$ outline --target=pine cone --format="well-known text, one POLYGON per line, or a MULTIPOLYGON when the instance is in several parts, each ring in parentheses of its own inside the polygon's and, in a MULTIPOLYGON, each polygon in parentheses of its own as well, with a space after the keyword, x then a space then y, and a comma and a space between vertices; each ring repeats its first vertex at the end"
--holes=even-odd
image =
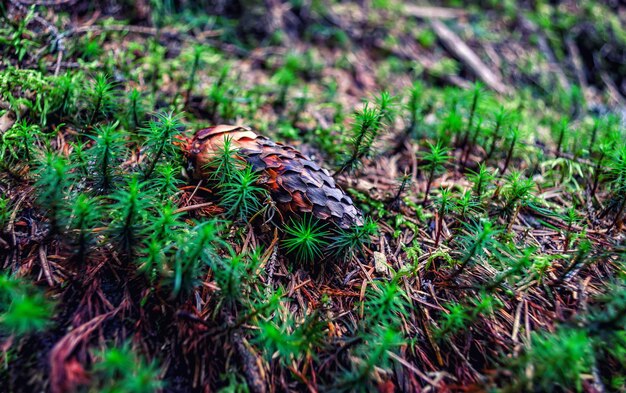
POLYGON ((310 212, 319 219, 332 221, 341 228, 347 228, 353 225, 363 225, 362 215, 355 207, 351 199, 337 185, 326 169, 321 168, 293 147, 274 142, 267 138, 256 134, 249 127, 222 125, 198 130, 188 146, 187 153, 196 178, 206 178, 211 170, 207 166, 222 146, 226 137, 231 139, 232 147, 237 150, 237 155, 249 163, 254 170, 261 173, 260 185, 267 189, 280 210, 286 214, 310 212))

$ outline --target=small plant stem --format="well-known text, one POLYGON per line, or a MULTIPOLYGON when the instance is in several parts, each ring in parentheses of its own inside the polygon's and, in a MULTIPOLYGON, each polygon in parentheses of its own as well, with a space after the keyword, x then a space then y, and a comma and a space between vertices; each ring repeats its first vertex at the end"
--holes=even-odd
POLYGON ((568 252, 570 240, 571 240, 572 230, 572 225, 571 221, 568 225, 566 232, 565 240, 564 243, 563 252, 564 254, 568 252))
POLYGON ((162 154, 165 144, 166 139, 165 135, 162 139, 158 149, 153 159, 150 164, 148 171, 146 172, 144 176, 144 180, 145 180, 149 179, 153 172, 156 166, 156 164, 160 158, 162 154))
POLYGON ((565 126, 564 124, 561 128, 559 135, 559 138, 557 144, 556 155, 557 157, 561 157, 561 154, 562 144, 564 140, 565 130, 565 126))
POLYGON ((568 277, 568 276, 574 269, 576 267, 580 264, 580 259, 581 259, 580 255, 577 255, 558 278, 554 283, 555 287, 563 283, 568 277))
POLYGON ((189 83, 186 92, 185 96, 184 107, 188 107, 190 101, 191 95, 195 80, 195 78, 199 64, 200 60, 200 52, 196 52, 194 55, 194 59, 189 79, 189 83))
POLYGON ((109 148, 110 147, 106 146, 103 155, 102 165, 101 168, 102 172, 103 180, 102 186, 103 190, 108 190, 110 185, 109 172, 109 157, 110 153, 109 148))
POLYGON ((594 124, 591 134, 591 138, 589 146, 589 151, 590 155, 593 155, 595 144, 597 136, 597 132, 599 127, 597 120, 594 124))
POLYGON ((70 88, 66 88, 68 89, 65 89, 62 100, 61 108, 65 108, 67 103, 68 97, 69 99, 70 88))
POLYGON ((342 165, 342 167, 333 174, 334 178, 342 173, 348 168, 352 167, 357 161, 360 157, 360 153, 361 145, 365 136, 366 132, 368 132, 367 128, 361 129, 361 131, 357 137, 354 146, 351 157, 342 165))
POLYGON ((513 155, 513 153, 517 139, 517 136, 515 135, 508 150, 507 155, 502 171, 501 175, 505 174, 507 170, 513 155))
POLYGON ((283 85, 280 90, 277 103, 278 108, 282 113, 285 109, 286 105, 286 100, 288 87, 287 85, 283 85))
POLYGON ((431 188, 432 182, 434 178, 434 168, 430 171, 425 193, 425 195, 422 203, 425 205, 428 200, 429 194, 431 188))
POLYGON ((502 120, 498 119, 494 132, 491 144, 486 158, 485 161, 489 160, 492 156, 495 151, 496 145, 497 142, 499 138, 499 134, 501 126, 501 121, 502 120))
POLYGON ((483 193, 483 182, 484 180, 482 176, 480 176, 478 182, 476 186, 476 195, 480 201, 483 193))
POLYGON ((476 144, 480 130, 480 126, 481 125, 477 124, 472 135, 470 142, 465 146, 464 147, 464 152, 462 160, 462 166, 464 169, 467 165, 467 161, 468 159, 472 149, 476 144))
POLYGON ((617 224, 619 222, 620 222, 621 217, 626 209, 626 196, 625 194, 622 198, 619 209, 612 223, 608 229, 609 230, 613 229, 617 224))
POLYGON ((393 206, 398 207, 400 203, 400 199, 405 190, 410 178, 406 177, 402 180, 402 182, 390 204, 390 206, 395 207, 393 206))
POLYGON ((134 198, 130 201, 131 205, 129 207, 128 213, 125 219, 124 228, 123 232, 127 235, 125 247, 127 252, 127 257, 132 260, 132 243, 134 239, 132 228, 132 224, 135 216, 136 202, 134 198))
POLYGON ((132 110, 133 120, 135 128, 139 127, 139 123, 137 109, 137 102, 136 98, 133 98, 132 105, 132 110))
POLYGON ((507 226, 506 232, 509 234, 515 221, 521 209, 522 205, 520 202, 516 207, 507 226))
POLYGON ((605 158, 605 153, 606 152, 602 151, 595 168, 595 171, 593 181, 593 186, 591 192, 591 197, 595 196, 599 182, 599 178, 604 158, 605 158))
POLYGON ((103 98, 101 94, 99 94, 97 99, 96 104, 89 123, 91 125, 93 125, 98 113, 99 112, 102 101, 103 98))
POLYGON ((464 258, 459 268, 450 275, 449 278, 454 278, 461 274, 476 254, 479 245, 478 242, 474 242, 471 249, 469 254, 464 258))
POLYGON ((440 240, 442 232, 443 218, 443 213, 439 211, 437 219, 437 229, 436 234, 435 243, 434 247, 437 248, 439 245, 440 240))
POLYGON ((478 91, 476 91, 473 96, 472 104, 471 106, 469 120, 460 145, 465 147, 469 139, 469 137, 474 117, 475 114, 478 101, 478 95, 479 97, 478 91))

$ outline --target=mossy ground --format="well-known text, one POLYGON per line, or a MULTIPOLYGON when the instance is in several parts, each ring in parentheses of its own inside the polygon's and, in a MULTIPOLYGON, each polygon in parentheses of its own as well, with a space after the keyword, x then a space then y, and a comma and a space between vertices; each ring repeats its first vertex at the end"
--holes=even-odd
MULTIPOLYGON (((626 216, 626 151, 624 125, 624 6, 609 7, 598 2, 445 2, 455 10, 445 22, 501 80, 510 92, 502 96, 475 82, 475 71, 444 49, 430 21, 396 1, 368 1, 363 5, 334 1, 236 2, 64 2, 30 5, 16 0, 0 5, 0 257, 1 385, 9 391, 275 391, 382 390, 624 391, 626 378, 626 289, 624 279, 624 220, 626 216), (245 124, 278 142, 292 144, 330 170, 368 219, 366 235, 358 235, 346 257, 315 252, 307 263, 290 252, 299 228, 274 213, 272 201, 258 197, 243 209, 225 205, 219 183, 191 181, 178 138, 205 126, 222 123, 245 124), (365 102, 381 126, 358 143, 365 102)), ((306 219, 302 225, 323 225, 306 219)))

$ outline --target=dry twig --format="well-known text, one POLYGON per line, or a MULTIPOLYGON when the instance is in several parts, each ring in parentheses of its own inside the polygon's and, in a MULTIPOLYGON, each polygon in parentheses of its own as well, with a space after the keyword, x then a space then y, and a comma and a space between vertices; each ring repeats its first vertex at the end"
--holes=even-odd
POLYGON ((510 88, 503 84, 499 75, 487 67, 471 48, 464 42, 453 32, 439 20, 431 20, 431 26, 438 37, 449 51, 463 62, 468 67, 490 88, 501 94, 509 94, 512 92, 510 88))

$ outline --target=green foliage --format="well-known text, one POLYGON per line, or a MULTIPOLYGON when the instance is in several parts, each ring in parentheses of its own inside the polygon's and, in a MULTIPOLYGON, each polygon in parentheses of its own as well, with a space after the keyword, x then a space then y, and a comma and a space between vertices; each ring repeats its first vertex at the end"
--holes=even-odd
POLYGON ((112 202, 110 209, 111 222, 108 229, 109 235, 118 245, 122 253, 129 258, 133 257, 134 253, 145 233, 147 226, 147 210, 151 205, 152 201, 150 196, 145 190, 145 184, 140 182, 136 176, 130 178, 124 187, 114 192, 109 198, 112 202))
POLYGON ((443 146, 440 142, 434 144, 428 143, 429 149, 427 152, 423 153, 421 157, 422 161, 422 165, 428 174, 428 178, 423 203, 427 202, 431 186, 434 179, 435 175, 445 168, 445 164, 450 160, 449 149, 443 146))
POLYGON ((614 224, 621 218, 624 213, 626 204, 626 145, 621 145, 614 153, 611 158, 609 177, 609 184, 613 192, 616 206, 616 216, 614 222, 614 224))
POLYGON ((0 329, 6 333, 21 335, 43 330, 50 324, 54 306, 38 289, 28 282, 22 279, 10 276, 3 273, 0 277, 0 329))
POLYGON ((39 204, 47 211, 47 215, 50 220, 50 229, 52 234, 56 234, 64 223, 66 216, 65 212, 66 204, 67 192, 72 184, 73 178, 70 172, 70 164, 66 157, 51 151, 47 151, 42 153, 36 172, 36 178, 35 187, 37 194, 39 204))
POLYGON ((93 146, 85 152, 89 162, 93 167, 93 176, 95 180, 95 193, 102 194, 109 192, 117 182, 119 178, 119 163, 126 157, 127 151, 123 132, 117 129, 119 123, 113 123, 100 126, 95 128, 95 135, 90 137, 94 142, 93 146))
POLYGON ((401 275, 396 273, 390 281, 372 281, 368 287, 363 307, 365 317, 355 338, 359 344, 352 350, 351 363, 339 380, 338 386, 340 390, 371 390, 376 379, 380 372, 385 373, 390 372, 391 362, 391 354, 403 344, 403 338, 400 332, 401 322, 409 313, 409 300, 407 295, 400 286, 401 275))
POLYGON ((342 256, 346 259, 353 256, 362 251, 364 247, 369 245, 372 241, 372 237, 378 233, 378 227, 375 221, 371 217, 367 217, 362 225, 354 225, 347 229, 339 228, 333 241, 330 245, 330 248, 335 255, 342 256))
POLYGON ((110 347, 97 354, 97 359, 93 366, 95 373, 95 381, 91 382, 93 391, 113 393, 120 393, 124 392, 133 393, 149 393, 161 391, 165 384, 160 379, 160 371, 158 366, 154 361, 148 362, 131 348, 128 343, 120 347, 110 347))
MULTIPOLYGON (((13 54, 21 64, 26 54, 36 50, 40 45, 35 39, 35 33, 27 28, 29 24, 34 18, 34 7, 32 7, 26 15, 26 16, 6 25, 3 24, 2 28, 0 28, 0 43, 3 47, 3 54, 8 55, 8 49, 12 49, 13 54)), ((10 18, 2 18, 6 21, 10 21, 10 18)))
POLYGON ((379 324, 383 326, 398 328, 399 316, 407 316, 408 298, 406 294, 402 289, 399 282, 401 276, 396 274, 392 280, 388 281, 375 281, 371 283, 366 294, 366 298, 364 304, 364 308, 367 312, 366 324, 370 327, 379 324))
POLYGON ((228 384, 224 384, 224 386, 217 391, 220 393, 249 393, 250 391, 248 385, 243 376, 240 375, 235 372, 230 371, 225 374, 219 376, 222 378, 220 379, 227 380, 228 384))
POLYGON ((180 132, 182 125, 180 120, 180 116, 176 116, 172 112, 168 113, 158 113, 155 120, 150 121, 148 127, 140 130, 140 132, 145 139, 143 145, 148 162, 144 170, 144 181, 151 178, 156 167, 160 160, 164 160, 168 162, 175 162, 179 157, 178 153, 180 149, 174 143, 174 139, 180 132))
POLYGON ((249 252, 236 254, 231 250, 229 251, 231 255, 229 257, 217 258, 213 261, 212 269, 221 294, 228 300, 241 302, 243 294, 249 295, 251 291, 250 286, 258 281, 259 267, 261 264, 261 255, 262 251, 259 247, 249 252))
POLYGON ((438 128, 438 141, 445 145, 451 144, 452 137, 458 140, 463 130, 463 115, 455 101, 452 107, 445 114, 438 128))
POLYGON ((520 139, 521 133, 520 129, 516 127, 517 128, 511 128, 507 133, 507 138, 509 146, 504 164, 501 171, 502 174, 506 173, 510 163, 513 158, 514 152, 516 145, 520 139))
POLYGON ((288 365, 296 359, 301 359, 309 357, 322 345, 324 323, 319 318, 316 312, 306 316, 302 322, 296 322, 290 317, 283 321, 276 323, 272 321, 263 321, 259 323, 259 330, 257 341, 262 347, 267 349, 267 353, 271 356, 277 352, 283 365, 288 365))
POLYGON ((208 96, 210 100, 209 115, 211 119, 216 119, 218 111, 221 109, 222 111, 225 106, 229 105, 228 100, 229 102, 228 91, 229 87, 226 82, 230 69, 230 65, 224 65, 221 69, 218 77, 211 86, 208 93, 208 96))
POLYGON ((461 250, 460 261, 460 265, 453 275, 456 276, 465 270, 466 267, 484 254, 485 250, 490 249, 494 249, 498 244, 496 238, 502 231, 496 228, 491 221, 486 220, 479 223, 473 223, 465 224, 466 232, 459 239, 461 250))
POLYGON ((91 114, 88 124, 93 126, 98 119, 102 118, 106 118, 117 108, 117 96, 114 83, 110 81, 109 77, 104 74, 98 74, 93 80, 87 92, 89 99, 89 107, 91 114))
POLYGON ((354 353, 352 369, 348 370, 339 380, 337 386, 342 391, 373 391, 374 387, 373 381, 374 377, 377 373, 376 369, 389 370, 391 366, 390 357, 390 353, 400 347, 403 343, 402 336, 397 330, 378 327, 369 332, 362 335, 362 341, 365 343, 356 347, 354 353))
POLYGON ((156 165, 152 179, 148 182, 147 187, 158 199, 166 200, 176 194, 179 190, 179 186, 183 184, 183 181, 180 177, 182 170, 181 166, 176 162, 166 162, 156 165))
POLYGON ((234 148, 232 143, 232 139, 228 136, 223 139, 223 143, 208 163, 204 169, 209 173, 209 179, 216 182, 219 184, 224 184, 229 182, 233 178, 235 173, 242 165, 240 161, 237 158, 238 149, 234 148))
POLYGON ((506 204, 503 209, 505 213, 511 215, 514 210, 518 207, 528 203, 532 197, 531 191, 535 187, 535 183, 532 179, 524 178, 520 172, 514 171, 506 178, 506 181, 502 188, 502 195, 506 204))
POLYGON ((438 218, 438 222, 435 240, 435 247, 439 246, 442 230, 444 217, 448 215, 453 207, 453 202, 452 191, 449 189, 442 188, 438 196, 435 201, 435 205, 437 206, 438 218))
POLYGON ((510 62, 501 68, 504 83, 517 75, 514 92, 503 97, 476 83, 467 88, 452 87, 467 77, 458 62, 434 47, 436 35, 419 18, 409 17, 388 0, 372 3, 385 12, 369 14, 355 30, 344 17, 361 7, 344 2, 290 1, 282 21, 287 29, 252 45, 239 32, 259 25, 235 14, 259 16, 260 2, 244 1, 240 11, 202 0, 199 4, 158 0, 150 4, 152 23, 137 10, 113 9, 90 25, 57 34, 55 30, 73 24, 75 16, 40 6, 29 9, 10 3, 0 5, 0 116, 10 124, 0 137, 0 264, 24 278, 0 274, 0 331, 6 340, 0 382, 35 381, 25 389, 44 390, 51 384, 39 377, 31 346, 61 337, 61 331, 120 304, 120 312, 85 337, 73 353, 88 371, 91 385, 77 388, 87 391, 144 392, 170 389, 160 378, 215 390, 247 391, 247 351, 270 381, 290 390, 396 390, 462 388, 471 382, 479 389, 502 388, 514 391, 623 390, 626 356, 623 225, 626 212, 626 153, 623 124, 610 107, 594 104, 605 92, 601 86, 621 74, 607 67, 615 58, 602 56, 588 82, 599 92, 586 97, 582 88, 559 89, 542 50, 533 47, 543 35, 559 61, 569 54, 562 37, 580 46, 576 26, 585 20, 585 53, 601 43, 609 55, 626 36, 614 9, 586 0, 577 9, 541 0, 532 4, 448 2, 467 10, 467 28, 455 30, 462 39, 499 48, 502 29, 491 31, 491 16, 505 16, 508 22, 533 21, 540 29, 528 34, 530 49, 523 58, 528 70, 510 62), (272 221, 253 218, 274 208, 256 173, 228 138, 203 172, 207 175, 199 188, 177 146, 196 129, 219 123, 248 124, 278 142, 290 140, 313 159, 337 164, 340 184, 354 198, 356 207, 376 218, 346 229, 295 214, 273 234, 272 221), (114 337, 123 340, 130 330, 148 359, 165 350, 164 371, 125 345, 89 355, 84 349, 114 337), (371 75, 392 93, 415 81, 400 98, 384 91, 349 117, 360 90, 369 91, 371 75), (415 63, 406 51, 407 37, 434 51, 436 62, 415 63), (52 273, 54 296, 65 303, 53 316, 53 305, 33 284, 52 273), (330 255, 336 263, 320 275, 290 263, 320 260, 330 255), (287 36, 290 42, 312 48, 303 53, 267 45, 287 36), (373 35, 366 57, 361 55, 363 27, 373 35), (380 252, 387 257, 387 270, 371 264, 380 252), (36 257, 47 249, 48 267, 36 257), (47 330, 54 318, 62 329, 47 330), (205 200, 224 209, 203 208, 205 200), (396 194, 394 178, 404 174, 396 194), (126 31, 127 20, 139 23, 126 31), (56 54, 62 60, 56 76, 56 54))
POLYGON ((79 261, 83 262, 89 249, 95 243, 95 236, 93 231, 101 217, 101 212, 98 204, 99 202, 96 198, 92 198, 85 194, 79 194, 73 201, 71 212, 68 222, 68 227, 74 231, 72 240, 76 246, 76 255, 79 261))
POLYGON ((437 333, 440 337, 448 333, 455 333, 466 328, 471 321, 471 316, 466 307, 459 303, 452 302, 445 305, 446 311, 442 315, 441 324, 437 333))
POLYGON ((423 112, 425 108, 422 102, 424 98, 424 84, 420 81, 415 81, 409 90, 409 98, 406 107, 409 113, 409 123, 406 130, 406 134, 415 137, 418 135, 417 130, 424 116, 423 112))
POLYGON ((378 123, 376 128, 380 129, 383 127, 392 127, 394 123, 397 112, 397 103, 396 97, 393 97, 388 91, 382 91, 376 99, 376 103, 378 110, 378 123))
POLYGON ((265 189, 257 186, 259 179, 259 175, 254 172, 251 166, 247 166, 243 169, 234 171, 230 180, 224 183, 220 184, 219 194, 221 198, 220 204, 225 207, 228 215, 239 220, 246 220, 261 209, 263 200, 267 197, 267 193, 265 189))
POLYGON ((471 102, 469 112, 469 116, 467 126, 466 128, 464 141, 467 142, 467 138, 474 124, 473 121, 480 103, 481 97, 485 94, 484 87, 481 83, 478 82, 473 85, 473 89, 471 91, 471 102))
POLYGON ((494 121, 494 127, 493 131, 491 135, 491 143, 487 153, 487 160, 491 158, 496 150, 496 146, 499 141, 501 137, 501 131, 511 119, 510 113, 502 105, 497 113, 496 113, 494 121))
MULTIPOLYGON (((591 372, 591 368, 593 356, 591 341, 587 333, 583 330, 562 327, 553 333, 534 332, 527 350, 518 361, 516 370, 520 381, 527 381, 530 389, 549 392, 558 391, 558 387, 565 388, 572 388, 579 392, 583 390, 582 379, 582 374, 587 374, 591 372)), ((524 388, 523 384, 518 388, 524 388)))
POLYGON ((330 232, 325 230, 326 225, 319 222, 310 215, 308 215, 298 220, 291 220, 290 224, 286 224, 284 228, 285 232, 285 238, 281 241, 288 253, 293 254, 299 262, 311 262, 316 258, 322 257, 325 248, 329 243, 328 239, 330 232))
POLYGON ((441 338, 449 336, 465 330, 474 324, 482 316, 492 314, 496 308, 502 306, 495 296, 481 292, 478 296, 469 298, 469 300, 462 303, 456 302, 451 302, 445 305, 445 310, 442 314, 439 325, 435 332, 437 337, 441 338))
POLYGON ((493 279, 490 283, 486 284, 487 290, 492 290, 508 280, 513 285, 518 281, 517 279, 530 275, 528 272, 537 257, 536 253, 537 251, 536 247, 527 247, 522 250, 518 250, 517 247, 508 248, 504 247, 495 247, 491 250, 495 255, 494 260, 501 262, 501 270, 493 279))
POLYGON ((210 267, 216 265, 217 253, 217 249, 223 242, 219 233, 221 226, 217 220, 213 219, 198 224, 192 229, 179 237, 176 246, 176 252, 173 258, 173 272, 170 278, 173 296, 177 296, 180 294, 187 294, 198 284, 202 268, 210 267))
POLYGON ((201 54, 207 49, 201 45, 195 45, 193 49, 193 59, 189 75, 189 79, 186 92, 185 105, 186 107, 189 102, 194 84, 195 86, 196 75, 201 62, 201 54))
POLYGON ((467 176, 469 181, 473 183, 473 191, 479 200, 481 200, 486 192, 492 184, 495 177, 492 172, 488 169, 484 163, 481 163, 478 168, 477 172, 470 171, 467 176))
POLYGON ((4 228, 0 231, 0 235, 1 233, 9 222, 11 209, 10 208, 10 204, 11 202, 9 198, 4 196, 0 196, 0 228, 4 228))
POLYGON ((361 164, 361 160, 369 156, 372 152, 372 147, 375 140, 381 130, 381 116, 383 115, 380 108, 370 107, 367 102, 364 107, 355 114, 352 130, 352 138, 350 150, 350 154, 336 174, 353 171, 361 164))
POLYGON ((27 69, 18 69, 10 66, 0 72, 0 98, 7 103, 9 108, 15 112, 17 120, 21 120, 20 115, 24 109, 29 112, 29 124, 37 124, 41 127, 45 126, 47 122, 47 117, 58 108, 62 99, 61 90, 55 87, 55 78, 51 76, 45 76, 39 71, 27 69))
POLYGON ((129 129, 135 129, 140 128, 143 123, 143 119, 145 115, 146 110, 144 106, 143 96, 140 90, 134 88, 128 93, 127 100, 127 104, 126 108, 127 112, 126 117, 126 124, 129 129))
POLYGON ((437 38, 435 33, 430 29, 423 29, 425 30, 421 30, 418 34, 417 39, 421 46, 428 49, 433 47, 436 42, 437 38))
POLYGON ((216 182, 220 199, 220 205, 224 207, 228 216, 235 219, 242 220, 246 220, 250 218, 262 208, 263 202, 267 197, 267 191, 263 188, 259 186, 259 176, 250 165, 246 165, 244 161, 238 157, 238 149, 232 148, 232 139, 225 137, 222 144, 203 170, 208 171, 210 180, 216 182))
POLYGON ((612 338, 616 339, 615 344, 626 348, 626 342, 615 336, 623 335, 624 327, 626 323, 626 283, 622 277, 617 283, 609 284, 607 293, 599 297, 599 305, 590 313, 589 320, 589 330, 592 335, 597 336, 601 343, 612 342, 606 340, 612 338))
POLYGON ((297 80, 296 76, 293 69, 290 67, 288 62, 286 65, 277 70, 272 78, 274 82, 278 85, 280 89, 277 97, 275 105, 279 108, 284 108, 286 103, 287 95, 289 87, 293 85, 297 80))
POLYGON ((57 77, 54 83, 54 85, 59 94, 60 98, 57 103, 58 110, 63 114, 69 116, 73 116, 76 111, 77 113, 79 105, 77 101, 80 98, 83 86, 83 74, 76 72, 68 71, 57 77))
POLYGON ((565 139, 566 135, 571 132, 568 128, 569 126, 569 118, 564 118, 553 128, 556 128, 558 134, 556 140, 557 146, 556 153, 558 157, 562 152, 562 148, 566 145, 567 141, 565 139))
POLYGON ((479 202, 475 199, 470 191, 466 190, 464 193, 459 196, 452 199, 452 206, 451 208, 454 212, 458 216, 460 221, 465 222, 478 216, 481 210, 481 206, 479 202))
POLYGON ((39 141, 45 137, 38 126, 34 124, 27 124, 26 120, 22 119, 14 124, 11 128, 1 135, 0 146, 0 162, 2 162, 2 166, 8 166, 19 163, 29 163, 33 157, 33 148, 41 143, 39 141))

